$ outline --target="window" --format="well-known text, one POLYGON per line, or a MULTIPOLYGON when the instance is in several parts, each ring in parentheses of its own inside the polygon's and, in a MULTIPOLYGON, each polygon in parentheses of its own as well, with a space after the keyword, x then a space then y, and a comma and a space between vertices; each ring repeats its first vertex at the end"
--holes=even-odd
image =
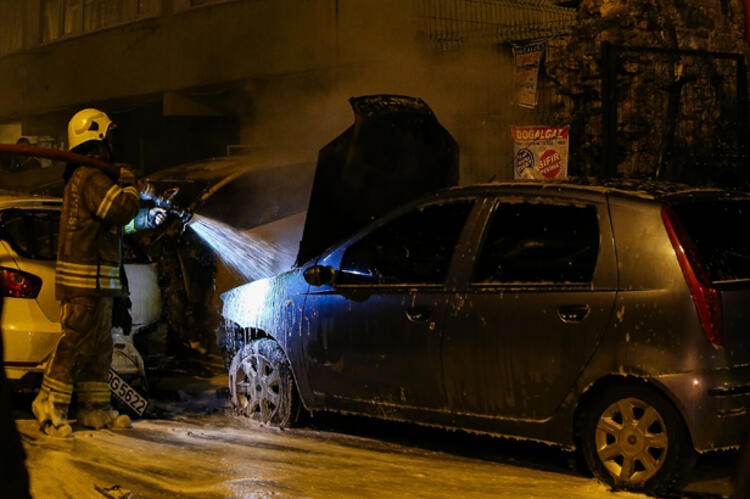
POLYGON ((7 0, 4 2, 0 3, 0 19, 4 20, 0 33, 0 55, 2 55, 20 50, 23 46, 23 21, 26 8, 26 0, 7 0))
POLYGON ((673 207, 689 236, 700 261, 706 268, 712 282, 717 282, 750 279, 750 233, 746 229, 750 215, 750 202, 746 200, 719 200, 698 199, 673 207))
POLYGON ((479 258, 473 282, 482 283, 589 283, 592 278, 598 252, 599 240, 598 221, 596 208, 592 206, 572 206, 532 203, 507 203, 499 206, 492 217, 479 258))
POLYGON ((57 39, 61 37, 63 3, 62 0, 44 0, 42 6, 42 42, 46 43, 57 39))
POLYGON ((349 247, 342 260, 340 277, 338 283, 343 284, 360 284, 365 283, 392 284, 415 283, 440 284, 445 281, 454 250, 473 202, 468 200, 462 200, 457 202, 429 205, 408 213, 388 222, 349 247))
POLYGON ((54 41, 63 37, 89 32, 158 15, 160 11, 160 0, 42 0, 42 41, 45 43, 54 41))
MULTIPOLYGON (((17 253, 26 258, 42 260, 56 260, 59 231, 60 210, 35 210, 9 209, 2 212, 0 216, 0 239, 6 240, 17 253)), ((143 249, 133 235, 124 235, 123 240, 123 263, 148 263, 148 258, 143 249)))
POLYGON ((44 260, 55 260, 56 257, 60 212, 55 210, 44 211, 40 210, 29 210, 11 209, 3 212, 0 221, 0 237, 6 240, 19 255, 28 258, 44 260))
POLYGON ((193 7, 197 7, 215 3, 225 2, 229 0, 174 0, 174 7, 175 11, 186 9, 193 7))
POLYGON ((82 32, 83 24, 82 22, 83 16, 82 0, 66 0, 65 5, 64 27, 63 32, 64 35, 76 34, 82 32))

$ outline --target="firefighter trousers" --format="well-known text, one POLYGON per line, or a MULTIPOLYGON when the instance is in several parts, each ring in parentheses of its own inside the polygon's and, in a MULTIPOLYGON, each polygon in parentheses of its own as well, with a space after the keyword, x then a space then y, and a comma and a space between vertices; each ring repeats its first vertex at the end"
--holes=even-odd
POLYGON ((70 402, 73 391, 77 394, 79 406, 110 407, 110 393, 107 381, 113 350, 113 342, 111 332, 112 310, 113 297, 84 296, 64 299, 62 303, 61 321, 63 333, 45 370, 42 389, 46 391, 50 401, 66 409, 70 402))

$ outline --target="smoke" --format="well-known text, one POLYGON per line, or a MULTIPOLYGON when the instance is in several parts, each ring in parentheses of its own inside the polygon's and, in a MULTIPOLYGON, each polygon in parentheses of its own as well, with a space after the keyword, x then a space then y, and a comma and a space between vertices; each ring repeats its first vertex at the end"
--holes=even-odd
POLYGON ((311 159, 315 158, 318 150, 353 123, 353 114, 347 100, 353 96, 394 93, 421 97, 430 105, 440 121, 457 140, 461 149, 462 181, 485 180, 493 175, 500 177, 508 175, 509 156, 504 158, 510 141, 509 127, 514 118, 512 68, 508 50, 486 44, 461 45, 453 49, 439 50, 437 44, 427 40, 423 26, 427 22, 416 11, 405 8, 406 2, 384 1, 377 2, 338 2, 334 33, 321 33, 331 47, 324 69, 278 77, 257 84, 253 91, 253 115, 241 132, 243 142, 280 151, 305 150, 311 159))

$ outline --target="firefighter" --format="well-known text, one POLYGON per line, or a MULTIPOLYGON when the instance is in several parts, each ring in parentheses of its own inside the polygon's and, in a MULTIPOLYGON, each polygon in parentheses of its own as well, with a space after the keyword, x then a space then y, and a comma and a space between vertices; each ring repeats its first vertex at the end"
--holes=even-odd
MULTIPOLYGON (((120 415, 111 406, 110 391, 107 381, 113 350, 111 331, 113 298, 127 296, 121 259, 122 233, 157 226, 166 218, 165 210, 158 208, 140 208, 139 193, 134 175, 128 168, 120 168, 118 177, 101 169, 84 165, 68 164, 63 175, 65 181, 56 266, 56 297, 61 300, 61 323, 63 332, 46 367, 40 392, 32 403, 32 410, 43 432, 50 436, 67 437, 73 435, 68 419, 68 409, 74 390, 77 396, 77 421, 83 426, 95 429, 106 427, 114 429, 132 427, 128 415, 120 415)), ((104 112, 89 108, 80 111, 73 116, 68 125, 68 148, 74 152, 112 163, 111 131, 114 124, 104 112)))

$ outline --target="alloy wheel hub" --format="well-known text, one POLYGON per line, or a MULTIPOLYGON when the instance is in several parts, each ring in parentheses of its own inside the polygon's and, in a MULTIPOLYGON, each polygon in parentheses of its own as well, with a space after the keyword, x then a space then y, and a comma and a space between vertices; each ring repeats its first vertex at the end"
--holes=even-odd
POLYGON ((613 476, 626 483, 631 484, 643 483, 655 475, 663 465, 668 449, 668 438, 665 424, 661 415, 654 407, 637 398, 627 398, 616 402, 607 407, 600 417, 595 432, 596 447, 598 456, 604 466, 613 476))

